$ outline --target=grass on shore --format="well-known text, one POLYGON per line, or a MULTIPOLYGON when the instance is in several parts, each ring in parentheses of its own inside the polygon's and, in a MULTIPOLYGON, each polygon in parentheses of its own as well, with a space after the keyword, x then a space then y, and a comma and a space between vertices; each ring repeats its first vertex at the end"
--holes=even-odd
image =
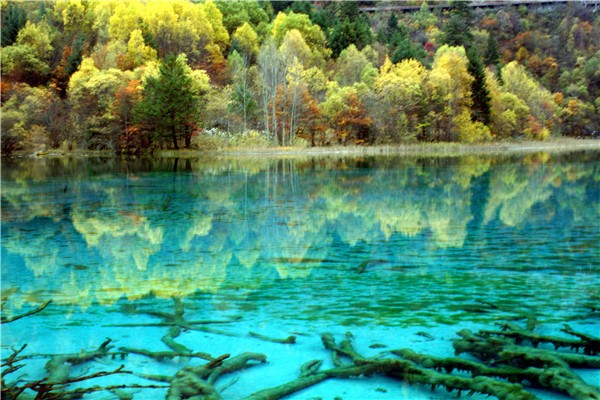
POLYGON ((277 157, 298 156, 325 156, 329 155, 350 156, 377 155, 444 156, 527 153, 540 151, 549 152, 566 152, 582 150, 600 150, 600 140, 589 139, 558 138, 545 141, 512 141, 475 144, 453 143, 417 143, 392 145, 356 146, 294 147, 289 146, 283 147, 234 147, 208 151, 200 150, 158 150, 154 154, 163 157, 196 157, 208 155, 215 156, 273 156, 277 157))
MULTIPOLYGON (((231 147, 216 149, 200 149, 156 150, 150 154, 154 157, 169 158, 193 158, 210 156, 225 157, 254 157, 258 156, 275 157, 318 156, 355 156, 396 155, 442 157, 446 156, 512 154, 538 152, 542 151, 552 153, 585 150, 600 150, 600 140, 592 139, 555 138, 545 141, 508 141, 473 144, 455 143, 419 143, 388 145, 362 146, 336 146, 314 147, 290 146, 258 147, 260 146, 231 147)), ((60 150, 50 150, 32 154, 41 157, 59 157, 63 156, 84 157, 101 157, 114 156, 114 152, 101 150, 75 150, 68 152, 60 150)), ((33 156, 31 154, 21 153, 16 156, 33 156)))

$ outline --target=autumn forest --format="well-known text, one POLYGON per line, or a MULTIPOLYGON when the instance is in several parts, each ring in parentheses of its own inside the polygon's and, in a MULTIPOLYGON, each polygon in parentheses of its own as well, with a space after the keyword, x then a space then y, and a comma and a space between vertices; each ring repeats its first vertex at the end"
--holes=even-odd
POLYGON ((96 150, 135 154, 160 149, 210 150, 231 147, 360 145, 420 142, 481 142, 519 139, 542 140, 557 136, 590 137, 598 135, 600 123, 600 11, 583 2, 568 2, 545 6, 507 6, 489 9, 474 7, 469 2, 429 3, 418 1, 403 3, 418 6, 411 12, 389 9, 393 2, 309 1, 259 1, 60 0, 56 1, 2 1, 2 78, 1 83, 2 155, 21 152, 96 150))

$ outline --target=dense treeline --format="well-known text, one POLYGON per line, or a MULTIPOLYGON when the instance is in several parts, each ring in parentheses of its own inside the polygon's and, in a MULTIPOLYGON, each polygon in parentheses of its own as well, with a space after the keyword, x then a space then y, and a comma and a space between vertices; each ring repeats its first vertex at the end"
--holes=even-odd
POLYGON ((470 142, 513 138, 544 139, 552 135, 588 136, 596 134, 600 121, 600 17, 576 2, 547 8, 508 7, 492 10, 471 9, 465 2, 455 2, 450 10, 431 9, 423 2, 420 11, 406 15, 382 10, 368 15, 360 12, 358 2, 292 2, 152 0, 110 1, 59 0, 50 2, 2 1, 2 154, 17 150, 38 151, 46 149, 106 149, 122 152, 137 152, 159 148, 211 148, 230 145, 311 145, 392 143, 412 141, 457 141, 470 142))

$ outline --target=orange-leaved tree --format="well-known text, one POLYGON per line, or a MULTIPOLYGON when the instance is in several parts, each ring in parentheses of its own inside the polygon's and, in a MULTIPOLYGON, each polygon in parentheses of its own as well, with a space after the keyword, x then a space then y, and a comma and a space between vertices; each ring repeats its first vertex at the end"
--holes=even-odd
POLYGON ((370 133, 373 122, 371 118, 367 116, 366 109, 364 105, 359 99, 356 93, 353 90, 349 95, 343 108, 335 117, 336 126, 335 133, 339 144, 345 145, 350 141, 356 144, 361 144, 370 143, 372 140, 370 133))
POLYGON ((308 141, 311 147, 314 147, 318 138, 321 145, 323 141, 321 137, 327 129, 327 126, 322 115, 321 111, 318 106, 316 101, 306 89, 302 95, 303 112, 300 115, 298 123, 298 136, 308 141))

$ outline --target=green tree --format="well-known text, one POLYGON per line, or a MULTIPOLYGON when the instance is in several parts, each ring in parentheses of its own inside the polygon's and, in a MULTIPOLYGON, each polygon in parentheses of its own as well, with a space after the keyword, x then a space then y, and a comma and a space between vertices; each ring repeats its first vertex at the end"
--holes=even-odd
POLYGON ((38 24, 32 23, 28 21, 25 25, 19 32, 16 39, 16 43, 3 49, 2 54, 2 75, 10 77, 12 80, 26 82, 34 86, 44 83, 47 78, 50 71, 50 63, 52 54, 54 49, 52 45, 53 33, 51 27, 45 22, 38 24))
POLYGON ((455 14, 451 14, 449 18, 444 27, 442 39, 442 43, 446 44, 450 46, 464 46, 469 44, 472 40, 472 35, 469 30, 469 26, 465 22, 459 15, 455 14))
POLYGON ((241 113, 243 120, 243 131, 247 131, 249 117, 257 110, 257 104, 254 98, 250 85, 252 75, 255 74, 256 68, 249 66, 249 59, 247 55, 241 55, 235 49, 230 55, 228 59, 228 65, 233 83, 232 98, 230 104, 231 111, 239 115, 241 113))
POLYGON ((127 46, 127 55, 130 59, 135 67, 140 66, 149 61, 153 61, 157 59, 157 54, 156 50, 146 44, 143 37, 142 30, 137 29, 132 31, 127 46))
POLYGON ((360 16, 359 12, 359 6, 358 2, 354 1, 345 1, 337 3, 337 11, 336 13, 339 19, 348 19, 352 20, 357 18, 360 16))
POLYGON ((387 43, 390 43, 393 36, 396 32, 398 29, 398 20, 396 12, 392 12, 386 26, 381 34, 387 43))
POLYGON ((453 1, 450 15, 444 27, 442 38, 442 43, 451 46, 463 46, 466 48, 470 47, 474 37, 470 31, 473 24, 473 16, 470 8, 467 2, 459 1, 453 1))
POLYGON ((488 65, 497 65, 500 60, 500 55, 498 51, 498 45, 497 41, 493 32, 489 32, 486 51, 484 57, 485 63, 488 65))
POLYGON ((242 54, 250 60, 255 59, 258 53, 259 49, 258 40, 258 36, 250 24, 244 23, 243 25, 236 29, 235 33, 232 36, 232 51, 237 50, 241 54, 242 54))
POLYGON ((4 47, 12 45, 16 41, 18 32, 26 24, 26 12, 14 2, 2 3, 2 13, 1 46, 4 47))
POLYGON ((187 68, 186 58, 181 56, 168 55, 160 66, 158 76, 148 76, 144 82, 143 97, 136 110, 138 120, 142 123, 146 130, 153 132, 153 138, 160 140, 167 139, 171 141, 174 148, 179 149, 179 139, 184 138, 186 149, 190 146, 192 131, 196 123, 196 110, 199 100, 199 94, 195 92, 193 82, 187 68))
POLYGON ((388 53, 391 57, 392 63, 397 63, 403 60, 412 59, 418 60, 423 64, 427 55, 427 54, 420 45, 415 45, 411 40, 408 29, 403 23, 399 23, 398 19, 395 13, 392 13, 385 27, 378 32, 379 39, 388 45, 388 53))
POLYGON ((221 11, 223 15, 223 24, 230 34, 232 34, 245 23, 250 24, 255 31, 259 25, 268 23, 269 17, 257 0, 231 0, 229 1, 217 1, 216 5, 221 11))
POLYGON ((426 52, 424 51, 422 47, 414 45, 406 36, 398 41, 395 45, 395 49, 392 55, 391 61, 394 63, 397 63, 403 60, 414 59, 424 63, 424 61, 427 56, 426 52))
POLYGON ((3 102, 1 110, 2 120, 2 154, 8 154, 13 150, 20 149, 33 152, 59 146, 66 132, 71 130, 65 117, 65 107, 60 101, 49 89, 41 87, 30 87, 24 84, 19 84, 12 89, 10 98, 3 102))
POLYGON ((469 27, 473 25, 474 16, 471 8, 469 3, 464 1, 459 0, 451 1, 452 9, 451 13, 461 17, 469 27))
POLYGON ((431 12, 427 3, 423 2, 419 11, 414 13, 413 13, 412 17, 416 24, 418 28, 422 29, 426 29, 436 24, 438 20, 436 16, 431 12))
POLYGON ((469 61, 468 70, 471 75, 474 79, 471 85, 471 96, 473 101, 472 112, 473 120, 476 121, 481 122, 486 125, 490 125, 491 117, 490 104, 491 100, 489 90, 487 86, 484 67, 482 62, 476 51, 471 47, 467 52, 467 56, 469 61))
POLYGON ((529 75, 523 66, 513 61, 503 68, 503 78, 504 84, 501 91, 512 93, 525 102, 529 108, 532 116, 542 125, 547 126, 557 113, 556 105, 552 94, 538 82, 529 75))
POLYGON ((290 8, 292 12, 305 14, 311 16, 314 10, 314 8, 311 2, 302 0, 298 1, 296 0, 291 4, 290 8))
POLYGON ((489 90, 486 84, 484 66, 476 50, 472 46, 474 37, 471 31, 473 24, 473 15, 468 3, 459 1, 452 2, 453 6, 442 36, 442 42, 450 46, 462 46, 467 50, 468 66, 468 71, 473 78, 471 85, 471 95, 473 111, 472 116, 473 120, 488 125, 490 122, 490 99, 489 90))
POLYGON ((331 52, 327 47, 327 41, 325 36, 320 27, 312 23, 307 15, 290 12, 289 14, 279 13, 273 23, 273 27, 272 31, 273 37, 278 45, 281 45, 288 32, 292 30, 297 30, 312 52, 315 59, 320 58, 322 63, 327 59, 331 52))
POLYGON ((373 62, 378 58, 376 53, 369 45, 360 52, 354 45, 350 45, 349 47, 342 51, 336 61, 334 79, 342 86, 350 86, 357 82, 360 82, 367 70, 374 69, 373 62))
POLYGON ((326 2, 323 7, 319 7, 318 9, 314 10, 311 16, 311 20, 316 24, 322 28, 323 32, 328 32, 333 25, 337 22, 337 18, 335 14, 333 2, 326 2))
POLYGON ((341 2, 341 6, 345 11, 340 13, 342 18, 335 23, 330 30, 328 36, 329 47, 331 48, 333 58, 337 57, 341 51, 348 47, 350 44, 354 44, 358 49, 362 49, 363 47, 372 43, 373 37, 368 19, 365 15, 351 12, 355 8, 351 7, 353 2, 341 2))

